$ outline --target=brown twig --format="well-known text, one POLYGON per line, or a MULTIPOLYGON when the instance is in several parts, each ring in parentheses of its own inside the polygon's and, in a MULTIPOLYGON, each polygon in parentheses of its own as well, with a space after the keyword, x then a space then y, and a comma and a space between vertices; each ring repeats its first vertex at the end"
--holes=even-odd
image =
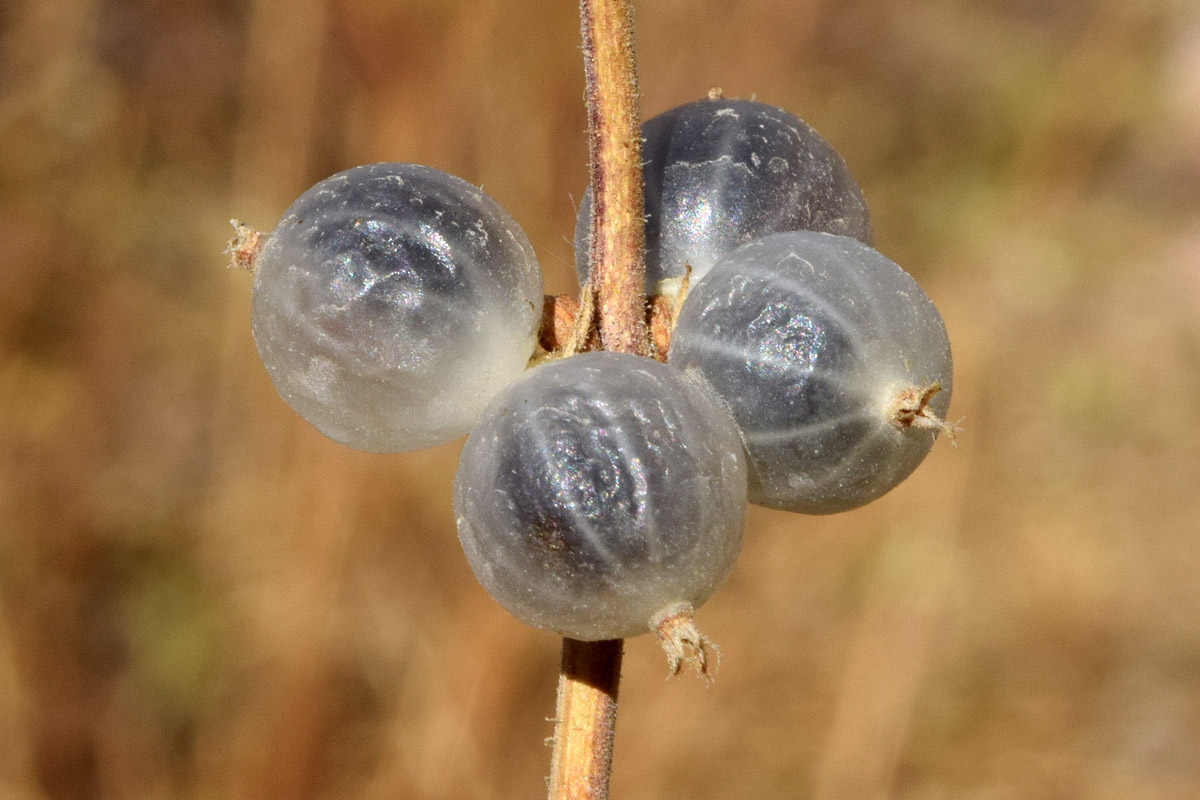
MULTIPOLYGON (((646 321, 643 200, 640 115, 637 92, 631 0, 580 0, 580 6, 589 126, 590 175, 592 206, 588 285, 582 288, 584 300, 592 297, 603 349, 646 356, 651 352, 646 321)), ((608 796, 622 641, 585 642, 564 638, 549 793, 550 800, 603 800, 608 796)), ((584 340, 591 325, 589 303, 584 302, 581 327, 584 340)))
POLYGON ((612 760, 612 751, 623 640, 587 642, 564 638, 558 692, 554 745, 549 786, 551 800, 602 800, 607 797, 612 760))
POLYGON ((632 6, 630 0, 580 0, 589 130, 589 145, 592 204, 589 257, 589 283, 595 288, 601 340, 605 350, 650 355, 645 318, 645 246, 640 123, 633 42, 632 6))

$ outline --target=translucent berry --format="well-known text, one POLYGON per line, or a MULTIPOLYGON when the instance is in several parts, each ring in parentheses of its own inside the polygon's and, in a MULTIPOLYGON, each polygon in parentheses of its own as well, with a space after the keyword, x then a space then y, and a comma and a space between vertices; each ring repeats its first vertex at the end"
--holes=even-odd
POLYGON ((349 169, 320 182, 297 199, 267 239, 255 263, 252 316, 255 341, 264 364, 280 395, 318 430, 338 442, 367 451, 404 451, 440 444, 465 434, 493 395, 523 371, 533 350, 542 305, 542 282, 532 247, 515 221, 491 198, 462 180, 432 168, 413 164, 383 163, 349 169))
POLYGON ((466 441, 455 480, 454 499, 460 540, 476 577, 497 601, 524 623, 582 640, 622 638, 643 633, 677 609, 701 605, 727 576, 740 549, 746 499, 745 465, 737 430, 727 409, 709 390, 662 363, 630 355, 599 351, 563 359, 535 368, 496 397, 466 441))
MULTIPOLYGON (((647 289, 654 295, 661 280, 683 275, 688 264, 697 279, 728 251, 763 235, 790 230, 814 230, 850 236, 871 244, 872 230, 864 198, 841 156, 816 131, 790 113, 762 102, 719 99, 702 100, 677 107, 648 120, 643 127, 647 265, 647 289)), ((591 205, 589 193, 580 206, 575 233, 577 271, 582 285, 588 270, 588 245, 591 205)))
POLYGON ((952 370, 950 347, 942 319, 930 300, 905 271, 871 248, 852 238, 812 232, 788 232, 765 237, 729 253, 688 293, 670 343, 669 364, 699 374, 728 402, 740 426, 748 455, 751 503, 820 515, 854 508, 881 496, 909 475, 926 456, 938 431, 950 429, 943 421, 950 399, 952 370))

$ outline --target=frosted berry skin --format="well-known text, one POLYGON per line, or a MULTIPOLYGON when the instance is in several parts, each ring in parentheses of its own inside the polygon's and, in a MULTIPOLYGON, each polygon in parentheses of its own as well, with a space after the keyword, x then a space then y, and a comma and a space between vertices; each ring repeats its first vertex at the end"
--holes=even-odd
POLYGON ((581 640, 623 638, 648 632, 654 614, 676 603, 702 604, 728 575, 740 549, 746 502, 746 468, 737 430, 725 406, 707 389, 665 365, 647 358, 609 352, 577 355, 534 368, 495 398, 471 433, 462 452, 454 485, 454 502, 460 541, 476 577, 498 602, 524 623, 581 640))
POLYGON ((856 508, 886 493, 911 473, 928 453, 935 438, 930 430, 896 425, 893 401, 904 388, 923 389, 938 381, 942 389, 929 400, 928 410, 943 420, 950 400, 952 372, 951 353, 944 325, 931 301, 906 272, 878 252, 853 239, 821 233, 791 232, 764 237, 727 255, 688 293, 672 336, 668 364, 687 371, 697 371, 729 403, 742 431, 749 463, 751 503, 805 513, 824 514, 856 508))
MULTIPOLYGON (((676 107, 647 121, 643 126, 647 264, 647 289, 654 295, 658 281, 685 274, 685 264, 691 265, 693 278, 699 278, 726 253, 758 237, 787 230, 814 230, 850 236, 871 244, 872 229, 863 195, 842 158, 813 128, 786 111, 764 103, 744 100, 706 99, 676 107)), ((588 247, 591 204, 589 193, 579 208, 575 235, 577 272, 582 286, 588 271, 588 247)))
POLYGON ((326 436, 360 450, 383 452, 407 451, 440 444, 465 434, 494 394, 522 373, 533 350, 542 302, 542 279, 532 247, 516 222, 491 198, 464 181, 432 168, 413 164, 384 163, 352 168, 318 183, 295 201, 267 239, 255 265, 251 319, 255 342, 268 373, 283 399, 326 436))

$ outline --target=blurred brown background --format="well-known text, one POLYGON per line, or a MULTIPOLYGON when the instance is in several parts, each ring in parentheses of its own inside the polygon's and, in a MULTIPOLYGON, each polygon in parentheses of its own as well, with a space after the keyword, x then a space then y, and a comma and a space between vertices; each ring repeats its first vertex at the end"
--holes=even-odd
MULTIPOLYGON (((248 321, 249 275, 224 269, 230 216, 268 230, 297 193, 331 172, 379 159, 428 163, 482 185, 527 228, 554 292, 572 291, 570 233, 586 170, 577 10, 572 2, 407 0, 9 0, 0 11, 0 798, 502 798, 543 796, 559 641, 514 622, 473 581, 456 543, 449 488, 459 445, 395 457, 360 454, 325 441, 279 400, 255 354, 248 321)), ((738 570, 699 616, 724 656, 714 687, 690 678, 664 683, 664 658, 648 636, 628 642, 616 747, 616 798, 1200 798, 1200 10, 1192 0, 924 0, 645 0, 637 11, 641 84, 647 116, 718 87, 785 107, 809 121, 842 151, 871 201, 879 247, 915 275, 943 311, 957 356, 953 417, 966 417, 957 449, 941 441, 911 480, 865 510, 819 519, 754 509, 738 570)))

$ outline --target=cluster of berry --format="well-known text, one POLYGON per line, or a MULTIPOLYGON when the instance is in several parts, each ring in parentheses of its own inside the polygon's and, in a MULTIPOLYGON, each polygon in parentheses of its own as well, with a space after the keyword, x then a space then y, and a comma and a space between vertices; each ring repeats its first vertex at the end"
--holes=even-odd
MULTIPOLYGON (((666 362, 602 351, 555 359, 527 371, 541 323, 542 281, 531 246, 515 221, 491 198, 457 178, 417 165, 379 164, 347 170, 312 187, 289 209, 256 257, 253 308, 254 341, 281 396, 308 421, 336 441, 368 451, 401 451, 436 445, 469 432, 455 480, 454 501, 460 540, 477 578, 504 607, 529 624, 585 641, 638 635, 706 600, 730 572, 740 549, 746 502, 813 514, 847 511, 880 496, 912 473, 931 447, 950 399, 951 359, 943 322, 931 302, 906 272, 871 248, 871 226, 862 195, 840 156, 807 124, 768 104, 711 98, 670 110, 644 124, 648 294, 671 294, 680 308, 666 362)), ((584 198, 576 231, 577 269, 586 281, 590 198, 584 198)))

